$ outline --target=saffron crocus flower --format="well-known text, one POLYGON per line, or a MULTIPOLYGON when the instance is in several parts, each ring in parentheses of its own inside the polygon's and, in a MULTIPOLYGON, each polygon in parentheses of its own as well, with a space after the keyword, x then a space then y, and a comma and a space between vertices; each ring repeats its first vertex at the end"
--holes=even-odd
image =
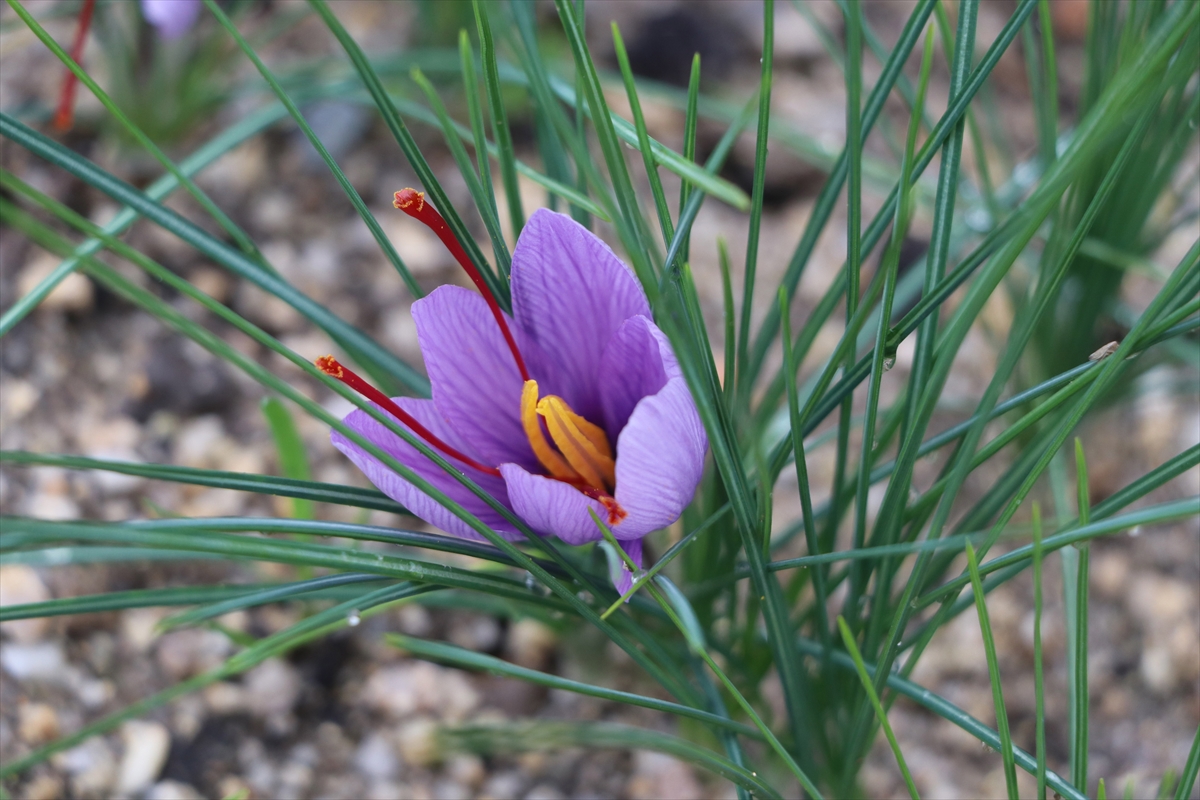
MULTIPOLYGON (((448 456, 453 463, 536 532, 576 546, 603 538, 592 514, 605 521, 632 560, 641 566, 643 536, 676 521, 693 495, 701 475, 708 440, 668 340, 652 320, 649 305, 640 284, 604 242, 567 216, 541 208, 530 217, 513 252, 511 274, 512 316, 503 315, 490 296, 447 284, 411 306, 432 388, 432 399, 384 398, 363 390, 362 381, 329 358, 319 362, 323 369, 352 385, 448 456)), ((366 413, 356 409, 344 421, 508 539, 521 538, 514 526, 435 464, 366 413)), ((480 538, 461 520, 336 431, 331 440, 384 492, 430 524, 459 536, 480 538)), ((397 194, 397 206, 431 225, 454 251, 457 243, 420 194, 407 190, 397 194)), ((629 588, 631 576, 625 571, 616 583, 622 592, 629 588)))
POLYGON ((203 0, 141 0, 141 10, 146 21, 155 27, 161 37, 166 40, 174 40, 183 35, 196 22, 203 0))

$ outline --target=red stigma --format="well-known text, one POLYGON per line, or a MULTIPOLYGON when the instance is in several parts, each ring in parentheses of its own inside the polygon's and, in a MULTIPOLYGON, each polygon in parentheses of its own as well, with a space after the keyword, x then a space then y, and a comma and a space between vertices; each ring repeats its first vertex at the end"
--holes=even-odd
POLYGON ((338 362, 331 354, 317 359, 315 363, 320 370, 343 383, 378 405, 398 419, 429 444, 454 459, 487 474, 502 477, 498 469, 484 465, 448 445, 421 424, 378 389, 368 383, 358 375, 338 362))
POLYGON ((394 207, 423 223, 435 233, 466 272, 482 295, 487 303, 515 360, 523 381, 530 381, 530 376, 511 332, 495 298, 487 286, 478 270, 471 261, 443 218, 434 208, 425 201, 424 192, 418 192, 411 188, 406 188, 394 194, 394 207))
POLYGON ((616 526, 628 516, 628 512, 619 505, 615 498, 581 482, 569 481, 563 481, 573 486, 586 496, 601 503, 607 511, 607 525, 616 526))
MULTIPOLYGON (((71 128, 73 121, 73 105, 78 79, 74 72, 68 69, 61 91, 59 104, 54 118, 53 125, 56 130, 64 132, 71 128)), ((74 41, 69 54, 76 64, 81 64, 81 59, 95 4, 95 0, 84 0, 80 13, 74 41)))

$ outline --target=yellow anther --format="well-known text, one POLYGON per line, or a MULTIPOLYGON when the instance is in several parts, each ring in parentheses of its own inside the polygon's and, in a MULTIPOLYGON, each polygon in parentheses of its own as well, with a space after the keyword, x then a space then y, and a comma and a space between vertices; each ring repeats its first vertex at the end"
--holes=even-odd
POLYGON ((536 381, 530 379, 524 383, 521 401, 521 418, 524 430, 536 457, 553 477, 568 480, 579 480, 580 476, 546 440, 543 434, 538 413, 538 387, 536 381))
POLYGON ((537 413, 546 419, 550 436, 569 464, 592 488, 602 492, 610 492, 615 486, 615 464, 607 438, 603 430, 578 415, 559 397, 551 395, 541 399, 537 405, 537 413))

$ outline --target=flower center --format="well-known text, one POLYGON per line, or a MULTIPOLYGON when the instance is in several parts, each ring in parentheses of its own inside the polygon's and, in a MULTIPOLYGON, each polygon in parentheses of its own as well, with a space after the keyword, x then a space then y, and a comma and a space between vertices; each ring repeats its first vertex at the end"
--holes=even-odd
POLYGON ((585 485, 599 492, 610 493, 615 486, 615 461, 605 432, 572 410, 561 397, 548 395, 539 399, 537 381, 529 380, 524 383, 521 401, 521 417, 524 430, 539 461, 553 477, 575 484, 585 485), (556 451, 542 433, 542 419, 550 436, 556 451))

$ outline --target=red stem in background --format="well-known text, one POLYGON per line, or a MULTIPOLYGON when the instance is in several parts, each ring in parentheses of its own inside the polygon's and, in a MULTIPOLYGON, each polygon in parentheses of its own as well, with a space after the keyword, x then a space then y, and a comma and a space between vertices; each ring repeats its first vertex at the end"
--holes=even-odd
POLYGON ((484 465, 451 447, 426 428, 378 389, 372 386, 357 374, 340 364, 331 354, 317 359, 316 366, 327 374, 342 382, 393 415, 432 446, 449 456, 487 474, 502 477, 498 469, 484 465))
MULTIPOLYGON (((78 83, 78 79, 74 72, 68 69, 61 91, 59 104, 54 118, 53 125, 56 130, 64 132, 71 128, 73 123, 73 106, 76 87, 78 83)), ((70 52, 71 59, 80 65, 87 34, 89 29, 96 0, 84 0, 80 13, 75 36, 70 52)))
POLYGON ((441 215, 425 201, 424 192, 418 192, 411 188, 407 188, 395 193, 393 205, 424 224, 436 234, 467 273, 486 301, 513 355, 523 381, 530 381, 530 376, 511 332, 498 303, 475 266, 471 261, 441 215))

